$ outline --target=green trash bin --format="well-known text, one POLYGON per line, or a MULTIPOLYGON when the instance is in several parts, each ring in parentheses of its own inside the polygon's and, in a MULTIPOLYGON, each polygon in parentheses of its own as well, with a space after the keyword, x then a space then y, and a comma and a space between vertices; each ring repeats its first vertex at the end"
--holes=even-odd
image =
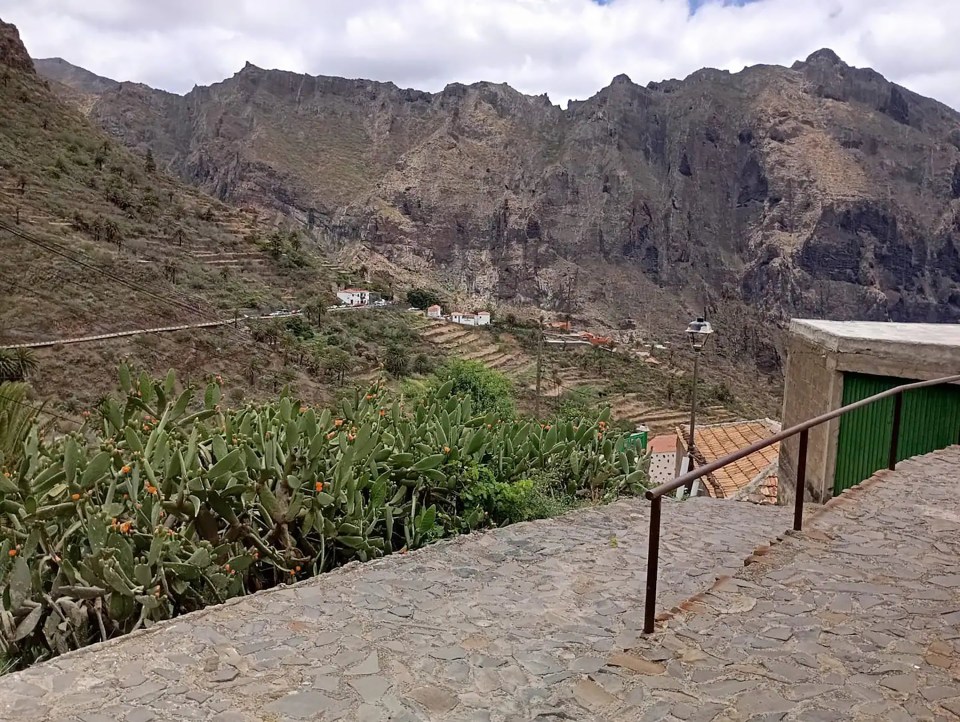
POLYGON ((631 448, 639 454, 644 454, 647 448, 649 431, 646 426, 641 426, 633 433, 622 437, 617 449, 619 451, 624 451, 631 448))

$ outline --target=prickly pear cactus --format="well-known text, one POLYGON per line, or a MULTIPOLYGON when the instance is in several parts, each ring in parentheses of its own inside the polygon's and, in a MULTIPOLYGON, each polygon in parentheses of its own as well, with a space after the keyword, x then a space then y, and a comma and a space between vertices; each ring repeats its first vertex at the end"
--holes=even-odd
POLYGON ((192 389, 179 390, 173 371, 161 382, 120 367, 120 396, 106 400, 79 431, 47 443, 35 428, 26 441, 19 466, 0 475, 0 656, 20 665, 130 631, 232 597, 318 573, 352 560, 364 561, 488 523, 482 511, 465 501, 463 491, 482 467, 500 482, 514 483, 537 471, 549 471, 569 491, 599 500, 640 489, 646 478, 642 462, 616 450, 617 435, 607 432, 607 417, 548 425, 527 421, 500 423, 492 416, 473 416, 469 399, 452 396, 450 384, 410 407, 377 386, 329 411, 303 406, 286 396, 273 403, 223 410, 219 377, 207 384, 201 401, 192 389))

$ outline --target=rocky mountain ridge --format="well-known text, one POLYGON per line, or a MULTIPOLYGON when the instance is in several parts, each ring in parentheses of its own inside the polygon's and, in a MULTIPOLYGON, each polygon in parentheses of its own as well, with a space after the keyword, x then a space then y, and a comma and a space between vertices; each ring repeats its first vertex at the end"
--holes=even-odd
POLYGON ((88 111, 91 118, 132 148, 151 148, 159 163, 226 201, 260 208, 303 225, 322 243, 358 241, 396 266, 427 274, 473 298, 581 314, 613 324, 629 316, 649 328, 678 324, 687 312, 704 309, 733 330, 726 351, 752 354, 775 366, 769 328, 787 316, 935 321, 960 320, 960 114, 886 80, 873 70, 849 67, 833 51, 821 50, 790 67, 752 66, 736 74, 707 68, 682 79, 640 86, 622 74, 592 97, 561 109, 544 96, 526 96, 501 83, 451 84, 437 94, 398 88, 390 83, 304 75, 247 65, 230 79, 180 96, 126 82, 100 93, 88 111))

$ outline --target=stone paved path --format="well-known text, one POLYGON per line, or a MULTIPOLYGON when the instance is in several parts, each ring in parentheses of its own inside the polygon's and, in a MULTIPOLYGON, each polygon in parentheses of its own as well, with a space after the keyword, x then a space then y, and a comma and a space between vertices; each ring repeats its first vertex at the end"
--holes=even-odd
MULTIPOLYGON (((410 554, 347 567, 291 587, 268 591, 166 623, 146 632, 74 653, 0 680, 0 721, 135 722, 197 720, 222 722, 310 720, 406 721, 633 720, 664 693, 672 707, 690 699, 667 687, 655 696, 635 675, 662 673, 663 651, 639 657, 622 653, 638 646, 642 624, 648 502, 631 500, 554 519, 519 525, 438 544, 410 554)), ((710 586, 718 575, 736 573, 752 550, 789 527, 791 513, 783 509, 698 499, 665 505, 660 587, 662 604, 670 606, 710 586)), ((659 674, 655 680, 682 685, 673 661, 668 675, 659 674)))
POLYGON ((703 596, 692 611, 668 622, 666 629, 637 643, 630 654, 661 663, 636 674, 587 678, 576 683, 594 716, 576 719, 655 721, 708 720, 719 722, 785 720, 872 720, 889 722, 960 720, 960 446, 901 463, 895 473, 884 472, 831 502, 800 536, 789 535, 740 573, 703 596))

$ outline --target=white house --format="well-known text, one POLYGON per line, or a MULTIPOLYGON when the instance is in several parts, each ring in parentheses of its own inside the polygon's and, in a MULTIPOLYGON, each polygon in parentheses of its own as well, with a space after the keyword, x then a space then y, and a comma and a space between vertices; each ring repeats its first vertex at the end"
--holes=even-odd
POLYGON ((347 288, 337 292, 338 299, 344 304, 354 306, 367 305, 371 300, 369 291, 364 289, 347 288))
POLYGON ((675 434, 661 434, 650 439, 647 446, 647 450, 650 454, 649 480, 652 485, 658 485, 673 480, 677 475, 676 467, 678 455, 677 448, 677 440, 675 434))
POLYGON ((428 318, 441 318, 442 314, 442 309, 440 305, 435 304, 428 307, 426 314, 428 318))
POLYGON ((451 313, 450 320, 455 323, 473 326, 489 325, 491 321, 490 313, 485 311, 481 311, 476 313, 471 313, 455 312, 451 313))
POLYGON ((450 317, 451 321, 458 324, 474 326, 476 325, 477 317, 474 313, 452 312, 450 317))

